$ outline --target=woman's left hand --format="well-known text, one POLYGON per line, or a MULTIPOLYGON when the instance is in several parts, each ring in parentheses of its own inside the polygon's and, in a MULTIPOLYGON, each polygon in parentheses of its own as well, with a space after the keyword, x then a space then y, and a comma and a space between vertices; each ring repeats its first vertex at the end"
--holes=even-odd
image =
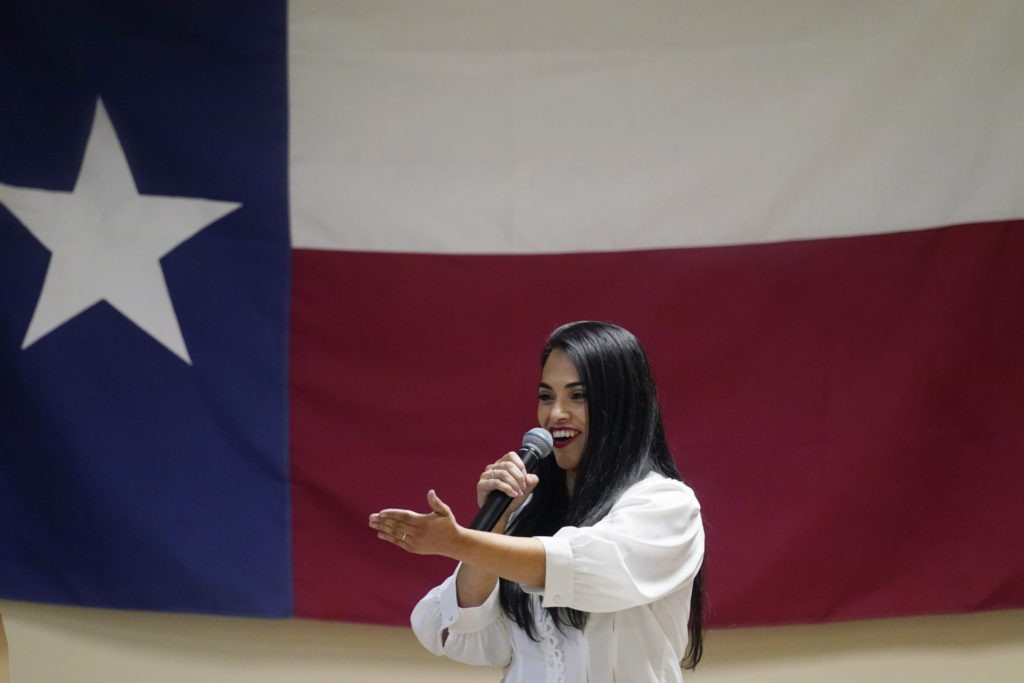
POLYGON ((427 493, 427 500, 432 512, 425 514, 399 509, 386 509, 370 515, 369 526, 378 532, 377 537, 413 553, 427 555, 441 555, 452 557, 457 540, 462 528, 456 521, 450 507, 437 496, 433 489, 427 493))

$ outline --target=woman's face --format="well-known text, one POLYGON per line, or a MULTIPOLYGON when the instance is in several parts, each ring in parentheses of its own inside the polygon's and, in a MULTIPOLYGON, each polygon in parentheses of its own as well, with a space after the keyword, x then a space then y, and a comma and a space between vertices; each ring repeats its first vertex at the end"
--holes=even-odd
POLYGON ((550 354, 542 369, 542 375, 538 392, 538 422, 552 434, 554 445, 554 456, 558 465, 570 475, 574 475, 583 455, 587 434, 587 406, 586 389, 581 382, 575 366, 564 351, 556 348, 550 354))

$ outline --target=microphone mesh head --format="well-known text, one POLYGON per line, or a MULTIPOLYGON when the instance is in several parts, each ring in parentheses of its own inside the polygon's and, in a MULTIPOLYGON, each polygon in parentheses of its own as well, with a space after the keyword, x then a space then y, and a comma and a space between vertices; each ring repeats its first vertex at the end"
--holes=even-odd
POLYGON ((531 447, 536 449, 541 455, 541 457, 545 457, 551 453, 553 449, 553 439, 550 433, 545 429, 540 427, 536 427, 525 433, 522 442, 523 447, 531 447))

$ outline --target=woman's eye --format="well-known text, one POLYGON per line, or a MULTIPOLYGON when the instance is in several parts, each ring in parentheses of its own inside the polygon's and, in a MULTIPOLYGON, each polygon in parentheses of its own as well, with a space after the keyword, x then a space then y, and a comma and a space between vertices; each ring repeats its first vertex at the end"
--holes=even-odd
POLYGON ((538 399, 541 402, 549 402, 553 400, 551 395, 542 393, 543 394, 539 394, 538 399))

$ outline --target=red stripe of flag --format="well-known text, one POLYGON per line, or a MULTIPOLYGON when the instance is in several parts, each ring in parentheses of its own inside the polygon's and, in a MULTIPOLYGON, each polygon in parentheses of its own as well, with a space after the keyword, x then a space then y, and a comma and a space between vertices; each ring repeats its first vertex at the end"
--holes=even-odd
POLYGON ((1024 522, 1019 485, 1024 476, 1024 220, 879 235, 744 246, 587 254, 466 256, 364 253, 299 250, 294 253, 291 373, 295 604, 296 615, 401 624, 418 597, 453 567, 446 559, 413 557, 377 541, 366 525, 366 515, 386 505, 425 510, 425 492, 435 487, 465 524, 475 512, 474 483, 481 466, 513 447, 533 424, 539 350, 547 333, 560 322, 589 318, 615 321, 635 331, 653 357, 668 433, 683 474, 701 499, 708 536, 707 578, 714 625, 752 625, 990 609, 1024 605, 1024 549, 1018 539, 1024 522))

